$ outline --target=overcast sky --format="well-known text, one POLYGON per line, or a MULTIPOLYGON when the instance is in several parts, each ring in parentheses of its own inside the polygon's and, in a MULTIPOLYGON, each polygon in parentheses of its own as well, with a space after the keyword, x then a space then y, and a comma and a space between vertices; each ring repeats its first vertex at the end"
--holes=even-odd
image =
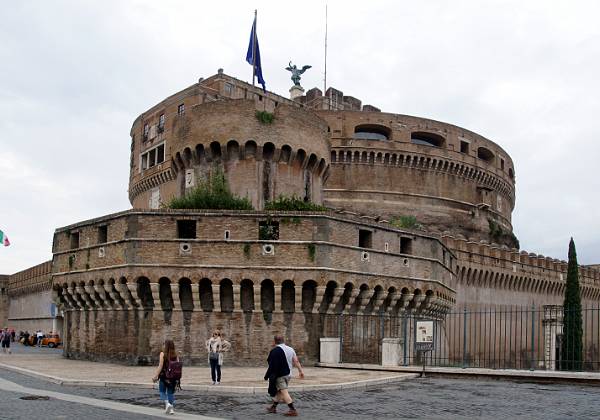
MULTIPOLYGON (((324 1, 199 2, 195 1, 4 1, 0 29, 0 226, 13 245, 0 248, 0 273, 11 274, 51 258, 52 236, 55 228, 129 208, 127 195, 129 164, 130 128, 135 117, 161 100, 224 67, 225 73, 251 82, 251 67, 244 62, 254 10, 258 8, 258 33, 267 89, 286 96, 291 83, 286 67, 288 61, 314 66, 301 78, 304 87, 323 86, 324 1)), ((514 228, 524 250, 566 260, 569 237, 574 236, 581 264, 600 263, 600 179, 599 175, 600 137, 600 2, 596 1, 329 1, 328 84, 386 111, 436 119, 470 129, 501 145, 515 161, 517 201, 513 217, 514 228)))

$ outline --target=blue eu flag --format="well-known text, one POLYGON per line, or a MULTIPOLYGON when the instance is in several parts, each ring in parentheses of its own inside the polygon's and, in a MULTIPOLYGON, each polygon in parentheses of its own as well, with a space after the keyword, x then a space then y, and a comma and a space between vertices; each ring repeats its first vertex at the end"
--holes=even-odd
POLYGON ((256 31, 256 15, 255 17, 251 32, 249 45, 246 57, 246 61, 254 67, 253 76, 253 84, 254 82, 254 77, 257 77, 258 83, 262 85, 264 91, 266 91, 265 82, 262 75, 262 71, 260 54, 258 41, 256 31))

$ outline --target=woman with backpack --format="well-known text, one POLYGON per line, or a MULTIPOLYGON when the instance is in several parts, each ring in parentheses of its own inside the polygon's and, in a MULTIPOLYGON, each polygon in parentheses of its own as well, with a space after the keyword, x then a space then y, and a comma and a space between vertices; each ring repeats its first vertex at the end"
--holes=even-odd
POLYGON ((223 363, 223 352, 229 351, 231 345, 228 341, 224 340, 220 331, 221 330, 214 330, 211 338, 206 341, 206 346, 208 354, 209 362, 211 369, 211 377, 214 385, 219 385, 221 380, 221 366, 223 363))
POLYGON ((160 354, 159 359, 159 363, 153 382, 159 382, 159 392, 161 400, 165 401, 165 413, 170 414, 174 414, 174 395, 175 389, 179 383, 181 376, 181 364, 175 350, 175 346, 172 340, 167 339, 164 343, 163 350, 160 354))

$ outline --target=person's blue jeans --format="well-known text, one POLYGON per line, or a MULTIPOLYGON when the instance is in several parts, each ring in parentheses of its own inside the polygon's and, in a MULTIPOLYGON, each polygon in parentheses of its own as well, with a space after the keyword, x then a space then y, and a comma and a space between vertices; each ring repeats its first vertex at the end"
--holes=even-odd
POLYGON ((164 380, 160 379, 159 382, 159 391, 160 399, 164 401, 165 400, 166 400, 171 404, 175 403, 174 402, 174 386, 168 385, 166 384, 164 380))
POLYGON ((218 359, 209 359, 210 363, 211 371, 212 382, 220 382, 221 380, 221 367, 218 362, 218 359))

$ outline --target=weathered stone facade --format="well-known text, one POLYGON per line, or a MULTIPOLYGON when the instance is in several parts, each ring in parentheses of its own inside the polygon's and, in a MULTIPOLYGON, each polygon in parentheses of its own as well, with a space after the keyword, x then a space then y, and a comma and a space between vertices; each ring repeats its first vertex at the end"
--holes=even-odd
MULTIPOLYGON (((54 298, 64 314, 65 355, 69 357, 119 360, 133 364, 155 361, 164 338, 173 337, 186 360, 205 362, 204 341, 214 327, 221 328, 233 343, 232 360, 241 364, 262 363, 273 333, 284 333, 307 362, 318 360, 319 340, 330 329, 328 314, 421 314, 440 319, 451 309, 561 304, 566 275, 566 262, 520 251, 510 223, 515 203, 515 170, 511 157, 496 143, 460 127, 428 119, 387 113, 330 87, 324 95, 316 88, 293 101, 255 87, 220 72, 158 103, 135 120, 132 127, 129 196, 133 209, 57 229, 53 241, 52 283, 54 298), (233 193, 250 199, 256 211, 175 211, 158 208, 207 179, 215 170, 223 173, 233 193), (328 212, 265 212, 264 203, 281 195, 293 195, 331 208, 328 212), (278 227, 277 237, 260 237, 260 224, 278 227), (397 221, 409 216, 419 223, 406 230, 397 221), (266 112, 274 119, 270 122, 258 118, 266 112)), ((600 297, 600 271, 597 266, 580 267, 583 304, 597 304, 600 297)))
POLYGON ((453 280, 454 255, 438 239, 425 235, 340 216, 334 213, 254 212, 137 211, 133 210, 81 223, 57 230, 54 243, 53 280, 56 297, 66 317, 65 352, 67 356, 99 359, 114 358, 141 363, 155 357, 165 337, 173 337, 187 359, 205 361, 205 351, 202 344, 212 328, 222 328, 233 344, 232 356, 240 363, 260 363, 273 334, 281 330, 295 337, 294 343, 308 360, 317 360, 321 325, 319 313, 402 313, 407 310, 439 317, 455 304, 455 292, 446 285, 453 280), (279 239, 259 240, 259 224, 267 220, 279 224, 279 239), (191 221, 195 228, 193 237, 182 238, 177 225, 191 221), (369 236, 371 242, 368 248, 358 246, 360 232, 369 236), (131 337, 116 344, 114 338, 115 328, 121 328, 120 336, 131 337), (410 253, 400 249, 401 241, 411 241, 410 253), (108 235, 98 242, 98 231, 105 228, 108 235))

